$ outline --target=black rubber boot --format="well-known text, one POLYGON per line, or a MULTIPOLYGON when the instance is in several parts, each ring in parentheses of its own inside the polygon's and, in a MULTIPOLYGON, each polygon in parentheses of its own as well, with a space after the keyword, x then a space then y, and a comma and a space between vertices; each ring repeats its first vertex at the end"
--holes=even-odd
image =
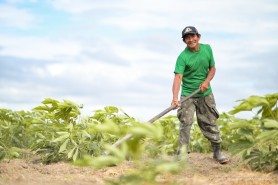
POLYGON ((213 153, 213 158, 221 164, 225 164, 225 163, 229 162, 229 159, 223 155, 222 156, 221 149, 221 144, 219 143, 212 143, 213 153))

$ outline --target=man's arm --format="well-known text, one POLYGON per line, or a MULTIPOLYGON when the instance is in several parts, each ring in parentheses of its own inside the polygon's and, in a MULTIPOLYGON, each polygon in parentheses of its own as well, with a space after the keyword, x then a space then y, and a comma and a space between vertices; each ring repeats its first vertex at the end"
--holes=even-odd
POLYGON ((204 82, 200 84, 200 88, 202 92, 203 92, 207 91, 210 81, 212 80, 215 74, 216 70, 215 66, 214 66, 210 68, 208 73, 207 77, 204 82))
POLYGON ((179 98, 178 97, 180 89, 182 79, 183 75, 181 74, 175 74, 175 75, 172 88, 173 97, 171 105, 175 105, 177 107, 181 106, 179 104, 179 100, 178 102, 179 98))

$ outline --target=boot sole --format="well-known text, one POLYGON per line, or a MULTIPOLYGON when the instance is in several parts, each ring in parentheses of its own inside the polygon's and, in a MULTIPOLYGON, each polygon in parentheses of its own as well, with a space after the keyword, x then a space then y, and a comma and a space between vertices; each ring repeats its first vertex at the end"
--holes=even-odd
POLYGON ((215 158, 213 159, 221 164, 225 164, 229 162, 231 160, 227 159, 222 161, 220 161, 215 158))

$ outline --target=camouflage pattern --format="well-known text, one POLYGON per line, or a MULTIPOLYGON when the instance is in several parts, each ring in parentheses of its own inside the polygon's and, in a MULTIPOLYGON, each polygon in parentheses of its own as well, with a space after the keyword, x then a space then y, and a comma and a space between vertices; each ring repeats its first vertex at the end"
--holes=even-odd
MULTIPOLYGON (((186 144, 187 152, 190 153, 190 133, 191 127, 194 121, 194 115, 196 111, 197 122, 203 134, 210 142, 215 143, 221 143, 221 136, 217 125, 216 124, 216 120, 218 119, 219 115, 218 111, 217 111, 215 102, 213 94, 203 97, 191 98, 182 103, 181 106, 178 111, 177 115, 180 121, 180 131, 178 143, 179 143, 179 147, 178 152, 182 146, 186 144)), ((181 96, 181 102, 185 97, 186 96, 181 96)))

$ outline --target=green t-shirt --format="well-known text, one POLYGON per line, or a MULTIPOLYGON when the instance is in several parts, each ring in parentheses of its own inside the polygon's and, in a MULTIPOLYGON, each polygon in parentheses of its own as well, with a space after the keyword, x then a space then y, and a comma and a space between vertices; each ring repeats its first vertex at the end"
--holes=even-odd
MULTIPOLYGON (((186 96, 187 96, 199 88, 200 84, 205 80, 208 74, 209 68, 214 66, 215 64, 213 55, 211 47, 207 44, 203 44, 199 43, 200 49, 200 50, 192 52, 186 47, 177 58, 175 69, 174 73, 181 74, 183 74, 181 95, 186 96)), ((208 90, 202 93, 198 93, 195 97, 199 97, 206 96, 212 93, 212 88, 211 90, 210 84, 208 90)))

